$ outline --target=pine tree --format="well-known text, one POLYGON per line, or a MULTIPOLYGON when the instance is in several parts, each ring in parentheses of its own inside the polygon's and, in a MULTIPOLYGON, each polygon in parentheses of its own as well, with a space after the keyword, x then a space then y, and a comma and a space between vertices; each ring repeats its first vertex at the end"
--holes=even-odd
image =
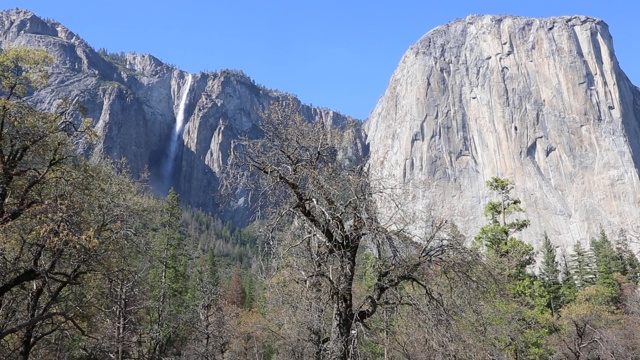
POLYGON ((511 197, 514 183, 510 180, 497 177, 493 177, 487 184, 488 189, 499 194, 499 201, 490 201, 485 207, 485 215, 489 220, 489 224, 483 227, 475 238, 477 246, 486 249, 488 255, 502 260, 504 267, 500 272, 512 279, 525 279, 527 267, 534 263, 534 256, 533 247, 514 237, 513 235, 529 226, 529 220, 516 219, 508 221, 509 215, 525 212, 520 206, 520 199, 511 197))
POLYGON ((172 187, 168 193, 160 220, 161 227, 158 231, 154 266, 150 273, 150 283, 152 287, 150 313, 150 341, 149 353, 152 358, 167 355, 174 355, 180 351, 173 346, 186 336, 187 326, 185 319, 189 317, 190 306, 189 301, 189 283, 187 269, 187 254, 185 250, 186 240, 181 227, 181 218, 182 212, 178 195, 172 187))
POLYGON ((622 228, 619 233, 618 238, 615 244, 615 249, 616 257, 621 264, 622 270, 621 274, 625 276, 630 283, 637 285, 640 274, 640 262, 634 252, 630 249, 629 242, 625 232, 622 228))
POLYGON ((545 231, 543 241, 543 258, 540 270, 539 278, 543 285, 549 296, 548 306, 552 313, 552 314, 556 314, 561 305, 562 300, 560 277, 560 271, 558 262, 556 259, 556 249, 545 231))
POLYGON ((596 284, 598 292, 601 296, 602 305, 613 305, 619 303, 620 289, 620 284, 614 279, 614 274, 621 274, 624 270, 623 262, 617 256, 615 251, 613 245, 608 238, 602 226, 598 238, 591 239, 591 249, 594 256, 597 271, 596 284))
POLYGON ((244 305, 246 309, 254 309, 256 297, 256 284, 253 275, 248 271, 243 278, 243 287, 245 290, 246 297, 245 298, 245 303, 244 305))
POLYGON ((598 238, 591 240, 590 246, 595 259, 598 278, 612 277, 614 273, 621 273, 619 274, 625 273, 623 261, 617 255, 612 243, 608 238, 603 228, 601 226, 598 238))
POLYGON ((570 255, 569 268, 577 289, 582 289, 595 283, 596 276, 596 272, 594 268, 594 259, 592 254, 589 249, 585 249, 580 241, 577 241, 573 248, 573 254, 570 255))
POLYGON ((162 225, 161 238, 164 253, 161 261, 163 262, 164 280, 169 291, 168 296, 172 297, 177 306, 183 306, 184 298, 188 292, 187 256, 185 250, 185 238, 180 224, 182 212, 178 195, 172 187, 167 195, 162 225))
POLYGON ((576 285, 575 280, 571 272, 567 256, 563 253, 561 257, 562 259, 561 278, 562 276, 560 293, 561 297, 560 302, 561 306, 563 306, 573 302, 575 299, 578 291, 576 285))
POLYGON ((220 276, 218 266, 218 262, 215 253, 212 248, 207 251, 204 267, 202 279, 201 288, 205 296, 212 301, 215 302, 219 301, 220 293, 220 276))
MULTIPOLYGON (((509 180, 495 177, 486 183, 488 188, 499 195, 498 201, 490 201, 485 208, 485 215, 489 221, 488 225, 484 226, 476 237, 476 247, 486 250, 486 261, 489 267, 494 269, 496 276, 500 279, 499 286, 504 286, 505 298, 497 298, 495 306, 501 308, 501 313, 492 320, 501 327, 507 327, 509 334, 499 340, 504 350, 510 352, 513 358, 522 358, 526 357, 537 358, 541 357, 546 353, 544 339, 551 327, 548 305, 550 296, 541 281, 527 271, 528 267, 534 264, 535 253, 532 246, 515 237, 516 233, 526 228, 529 224, 529 220, 509 219, 513 214, 525 212, 520 206, 520 199, 511 197, 514 183, 509 180)), ((548 275, 550 280, 553 275, 548 275)))

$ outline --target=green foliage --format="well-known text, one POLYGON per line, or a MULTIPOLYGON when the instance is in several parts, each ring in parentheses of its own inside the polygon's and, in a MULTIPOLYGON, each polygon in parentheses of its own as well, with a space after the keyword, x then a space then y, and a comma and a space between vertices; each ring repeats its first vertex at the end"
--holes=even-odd
POLYGON ((596 279, 595 258, 594 260, 593 254, 589 249, 585 249, 580 241, 577 241, 574 245, 573 252, 570 256, 569 265, 569 270, 578 290, 582 289, 595 283, 596 279))
POLYGON ((202 274, 202 280, 200 286, 203 289, 207 289, 207 295, 213 298, 219 297, 220 293, 220 275, 219 271, 217 258, 213 250, 209 250, 206 255, 206 260, 203 267, 202 274))
POLYGON ((201 249, 209 249, 215 252, 222 273, 231 268, 237 263, 244 269, 250 269, 254 265, 254 261, 257 255, 258 243, 255 229, 256 225, 246 228, 237 228, 230 222, 223 222, 215 217, 202 211, 197 209, 188 208, 184 210, 182 217, 182 223, 183 227, 195 246, 201 249))
POLYGON ((634 252, 630 248, 628 239, 624 230, 620 230, 615 246, 615 256, 617 260, 621 265, 620 273, 627 278, 629 282, 637 286, 640 275, 640 262, 634 252))
POLYGON ((569 266, 569 262, 566 256, 563 253, 562 258, 562 275, 560 294, 561 299, 560 304, 563 306, 570 303, 574 301, 578 291, 577 287, 569 266))
POLYGON ((161 212, 159 221, 160 227, 157 232, 155 250, 149 276, 151 287, 150 305, 148 309, 149 317, 149 330, 151 337, 149 353, 153 357, 179 353, 175 345, 183 341, 180 337, 186 335, 186 322, 193 313, 193 299, 189 291, 189 279, 187 271, 187 254, 185 250, 187 243, 182 230, 181 223, 182 211, 180 205, 179 197, 174 189, 170 189, 161 212))
POLYGON ((521 202, 519 198, 512 198, 510 193, 513 190, 514 184, 511 180, 497 177, 494 177, 486 183, 487 187, 492 191, 497 193, 499 197, 499 201, 491 201, 486 205, 484 214, 489 219, 491 224, 498 224, 507 228, 509 232, 518 232, 529 226, 529 221, 517 219, 507 223, 507 217, 513 214, 525 212, 520 206, 521 202))
POLYGON ((542 245, 543 257, 540 269, 539 278, 548 295, 548 301, 547 306, 551 311, 555 315, 562 305, 562 299, 560 277, 560 270, 558 262, 556 258, 556 250, 545 231, 543 238, 543 247, 542 245))
POLYGON ((187 292, 188 277, 187 274, 187 256, 185 250, 186 244, 186 240, 182 232, 181 223, 181 217, 182 213, 178 195, 174 189, 170 189, 166 199, 160 224, 161 228, 158 235, 159 245, 160 279, 159 283, 167 287, 159 291, 168 291, 166 295, 167 299, 175 299, 179 306, 187 292))
POLYGON ((514 219, 509 221, 508 217, 513 214, 525 212, 520 206, 520 199, 512 198, 510 193, 513 188, 513 183, 509 180, 496 177, 487 182, 487 187, 499 196, 499 201, 490 201, 485 208, 485 215, 490 223, 483 227, 475 239, 477 248, 485 248, 488 256, 499 259, 498 264, 505 275, 515 279, 520 279, 525 276, 527 268, 535 262, 533 247, 512 236, 529 225, 529 220, 514 219))
POLYGON ((97 51, 100 56, 116 65, 121 71, 131 73, 132 71, 127 68, 127 56, 124 52, 114 53, 108 52, 106 48, 102 48, 97 51))
POLYGON ((610 277, 615 273, 625 273, 623 259, 620 259, 617 255, 613 245, 607 236, 603 228, 600 228, 600 232, 598 237, 591 240, 590 247, 595 259, 598 277, 598 278, 605 277, 610 277))
POLYGON ((49 76, 48 68, 54 59, 42 49, 33 49, 21 47, 10 47, 0 53, 0 89, 7 100, 13 100, 26 96, 28 92, 42 87, 47 84, 49 76))
MULTIPOLYGON (((587 249, 578 241, 570 257, 559 255, 548 236, 544 234, 540 275, 533 275, 534 249, 516 237, 530 222, 516 217, 524 211, 519 199, 512 197, 514 183, 494 176, 486 185, 497 197, 484 208, 488 222, 475 238, 475 252, 465 250, 463 237, 453 229, 445 238, 435 237, 417 245, 403 234, 381 229, 375 218, 365 217, 376 204, 368 202, 371 189, 358 171, 344 178, 345 164, 327 167, 335 161, 333 145, 322 149, 325 158, 298 172, 291 170, 305 161, 268 168, 267 175, 307 174, 293 179, 296 207, 287 206, 281 216, 303 209, 291 223, 278 228, 287 247, 265 254, 265 264, 280 255, 271 277, 264 281, 256 274, 259 226, 242 230, 198 210, 181 208, 178 194, 172 188, 164 201, 152 198, 149 189, 131 179, 124 165, 99 159, 89 161, 77 156, 73 144, 93 134, 79 120, 80 108, 64 100, 56 113, 38 112, 24 100, 31 92, 46 84, 51 57, 39 50, 9 48, 0 53, 0 303, 0 355, 7 358, 149 359, 170 358, 318 358, 326 353, 336 306, 343 306, 350 327, 345 327, 353 358, 422 358, 427 354, 443 358, 635 358, 640 348, 637 287, 640 264, 623 231, 613 243, 602 229, 587 249), (361 195, 359 208, 351 199, 354 193, 361 195), (349 297, 349 303, 341 304, 330 301, 349 297), (350 257, 331 258, 338 252, 350 257), (337 284, 341 272, 345 280, 337 284)), ((318 148, 286 142, 303 157, 315 156, 318 148)), ((121 63, 125 57, 105 53, 101 54, 121 63)), ((307 131, 294 139, 306 140, 307 131)))
POLYGON ((618 295, 620 291, 620 286, 618 282, 614 280, 615 274, 622 274, 624 271, 624 265, 622 260, 617 255, 612 244, 609 240, 603 228, 601 228, 598 238, 592 239, 590 245, 595 260, 597 272, 596 273, 597 278, 596 283, 603 297, 602 299, 603 303, 612 305, 618 303, 618 295))
POLYGON ((498 201, 490 201, 485 208, 485 215, 490 223, 483 227, 475 238, 477 247, 486 249, 486 261, 489 268, 496 272, 496 278, 501 279, 502 293, 497 299, 495 304, 491 304, 499 309, 489 318, 491 326, 503 327, 506 332, 496 337, 496 346, 501 347, 514 358, 540 358, 549 354, 544 340, 553 329, 548 304, 552 301, 546 285, 550 285, 554 273, 546 274, 546 282, 537 280, 535 276, 529 274, 527 270, 535 261, 535 254, 532 246, 512 236, 529 225, 529 221, 517 219, 509 220, 510 215, 525 212, 520 206, 520 199, 510 197, 514 184, 509 180, 495 177, 486 183, 488 188, 498 194, 498 201))

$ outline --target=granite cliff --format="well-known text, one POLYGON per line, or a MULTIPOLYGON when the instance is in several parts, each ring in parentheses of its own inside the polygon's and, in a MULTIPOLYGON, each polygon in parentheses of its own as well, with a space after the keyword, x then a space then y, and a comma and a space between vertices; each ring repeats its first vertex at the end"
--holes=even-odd
POLYGON ((180 194, 185 204, 216 212, 224 219, 234 220, 238 224, 247 224, 251 215, 243 204, 222 202, 218 187, 220 176, 227 163, 232 142, 240 137, 256 137, 260 135, 256 125, 262 112, 276 99, 285 100, 300 104, 302 113, 311 121, 320 121, 335 125, 349 123, 355 126, 345 137, 345 149, 355 156, 364 156, 366 146, 359 122, 331 110, 302 105, 294 96, 257 85, 240 71, 228 70, 195 74, 189 74, 165 63, 152 56, 132 53, 110 54, 104 51, 96 51, 83 40, 61 24, 50 20, 45 20, 26 10, 0 11, 0 47, 21 46, 44 48, 54 59, 49 86, 31 96, 31 101, 39 108, 45 110, 53 109, 57 100, 64 97, 77 101, 87 108, 87 117, 93 119, 95 129, 100 136, 100 142, 85 149, 88 156, 105 155, 115 159, 126 158, 134 176, 149 171, 154 189, 161 195, 172 185, 180 194), (176 134, 176 120, 181 118, 184 122, 176 134))
POLYGON ((370 164, 372 172, 388 181, 405 184, 411 203, 419 210, 454 221, 466 235, 474 235, 484 223, 483 206, 490 198, 484 182, 494 176, 506 177, 516 182, 515 195, 521 198, 532 226, 522 234, 523 238, 535 244, 541 240, 543 231, 547 231, 555 243, 564 247, 596 235, 601 225, 612 234, 623 228, 636 239, 640 236, 637 220, 640 216, 640 180, 638 176, 640 161, 640 93, 619 67, 607 25, 601 20, 580 16, 537 19, 508 16, 470 16, 431 30, 407 51, 393 75, 387 89, 365 125, 371 147, 370 164))
MULTIPOLYGON (((640 238, 639 176, 640 156, 640 91, 632 85, 617 63, 607 25, 598 19, 580 16, 535 19, 509 16, 470 16, 431 30, 407 51, 391 79, 388 88, 365 124, 366 135, 358 122, 330 110, 301 105, 305 116, 312 121, 355 125, 344 139, 345 148, 355 156, 368 155, 371 174, 400 189, 409 209, 454 221, 466 235, 473 236, 484 223, 483 206, 491 197, 484 182, 493 176, 507 177, 516 182, 515 195, 521 198, 532 226, 522 234, 524 239, 536 244, 546 230, 555 243, 564 247, 593 236, 601 225, 611 233, 623 228, 634 238, 640 238)), ((217 183, 227 163, 232 142, 240 137, 260 137, 256 124, 261 113, 275 98, 298 102, 293 96, 258 86, 238 70, 189 74, 146 54, 111 54, 95 50, 63 25, 22 10, 0 11, 0 48, 19 45, 45 48, 55 58, 49 87, 32 95, 31 101, 42 109, 52 109, 62 96, 82 102, 101 137, 100 142, 84 149, 88 155, 106 155, 116 159, 126 158, 134 175, 149 169, 152 183, 160 195, 173 185, 187 204, 218 213, 222 217, 245 225, 251 215, 242 203, 222 205, 217 183)))

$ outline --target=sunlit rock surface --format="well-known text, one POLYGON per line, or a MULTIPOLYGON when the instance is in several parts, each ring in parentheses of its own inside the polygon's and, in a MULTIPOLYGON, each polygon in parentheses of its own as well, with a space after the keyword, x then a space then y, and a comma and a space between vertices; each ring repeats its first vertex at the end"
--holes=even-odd
POLYGON ((408 190, 408 197, 416 210, 454 221, 465 234, 473 236, 485 222, 482 206, 491 199, 484 182, 494 176, 506 177, 516 182, 515 195, 521 198, 532 225, 521 236, 534 244, 540 244, 543 231, 547 231, 554 242, 564 248, 595 235, 601 225, 613 235, 622 227, 636 238, 640 235, 640 185, 638 175, 640 159, 640 94, 620 68, 614 54, 612 38, 605 23, 597 19, 580 16, 537 19, 508 16, 471 16, 431 30, 406 52, 366 125, 371 148, 370 161, 372 172, 389 181, 403 184, 408 190))
POLYGON ((330 110, 303 105, 292 95, 268 89, 257 85, 240 71, 228 70, 193 74, 183 111, 184 126, 177 143, 174 164, 166 167, 166 162, 173 157, 168 154, 180 108, 181 95, 187 83, 187 73, 164 63, 151 55, 133 54, 109 54, 105 51, 96 51, 71 31, 55 21, 44 20, 25 10, 0 11, 0 47, 23 46, 44 48, 55 58, 49 86, 33 95, 31 101, 42 110, 54 109, 57 100, 65 96, 86 106, 88 117, 92 118, 100 140, 97 144, 86 146, 87 155, 105 155, 115 159, 126 158, 134 177, 148 171, 155 191, 163 195, 171 186, 176 188, 184 203, 216 213, 224 220, 233 220, 239 225, 246 225, 251 219, 252 214, 243 198, 226 201, 220 193, 219 180, 227 165, 232 142, 241 137, 260 137, 256 126, 262 112, 276 99, 286 100, 299 104, 302 113, 311 121, 320 121, 333 125, 351 124, 355 127, 345 137, 345 150, 355 156, 366 156, 366 148, 360 122, 330 110), (171 174, 166 174, 166 168, 172 169, 171 174))

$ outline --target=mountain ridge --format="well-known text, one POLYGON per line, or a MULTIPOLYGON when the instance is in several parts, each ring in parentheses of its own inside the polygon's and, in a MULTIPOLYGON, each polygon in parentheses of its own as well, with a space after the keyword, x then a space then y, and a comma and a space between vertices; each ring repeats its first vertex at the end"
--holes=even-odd
MULTIPOLYGON (((133 174, 137 176, 149 170, 152 185, 158 194, 165 194, 169 187, 175 187, 185 204, 216 213, 224 220, 232 220, 239 225, 247 225, 252 211, 238 198, 235 204, 227 204, 218 188, 222 168, 226 165, 233 140, 243 136, 254 137, 259 136, 257 124, 261 114, 272 101, 279 100, 294 102, 309 121, 322 121, 328 124, 350 123, 352 127, 359 128, 359 121, 325 108, 315 108, 301 103, 295 96, 258 85, 241 71, 229 70, 191 74, 194 82, 188 87, 182 115, 185 119, 184 129, 180 131, 171 169, 175 169, 174 174, 166 174, 169 147, 178 114, 181 95, 188 73, 161 61, 152 55, 131 53, 110 54, 105 51, 97 51, 60 23, 42 19, 30 11, 18 9, 0 12, 0 47, 15 46, 44 47, 54 58, 48 87, 32 95, 31 100, 40 110, 52 110, 59 98, 65 97, 83 104, 87 111, 87 117, 93 119, 100 141, 93 146, 86 145, 85 154, 95 156, 106 155, 115 159, 126 158, 133 174)), ((351 134, 354 140, 353 153, 360 153, 365 149, 363 136, 356 128, 351 134)))
POLYGON ((599 19, 582 15, 540 18, 505 15, 471 15, 434 28, 409 47, 374 110, 364 123, 330 110, 303 105, 292 95, 258 85, 240 71, 234 70, 189 74, 148 54, 113 54, 94 50, 86 42, 58 22, 41 19, 27 10, 0 11, 0 46, 45 46, 55 58, 50 87, 33 95, 32 100, 42 109, 52 109, 60 95, 84 103, 103 141, 85 151, 94 154, 127 159, 135 175, 150 170, 152 183, 160 194, 174 185, 187 204, 213 212, 244 226, 252 216, 243 197, 225 205, 217 189, 234 138, 259 136, 259 114, 276 98, 296 102, 310 121, 322 121, 331 125, 349 124, 350 128, 343 141, 349 155, 369 158, 370 171, 376 176, 402 185, 411 210, 454 221, 469 238, 485 223, 483 205, 492 198, 484 183, 493 176, 506 177, 516 182, 515 195, 521 198, 533 226, 522 234, 523 239, 536 245, 546 230, 557 245, 566 247, 595 235, 600 225, 610 232, 625 229, 634 239, 640 239, 640 227, 633 226, 639 212, 640 114, 640 90, 630 82, 618 64, 607 24, 599 19), (170 138, 181 107, 185 118, 184 131, 180 133, 173 175, 163 176, 170 138), (179 101, 186 90, 184 105, 179 101))

